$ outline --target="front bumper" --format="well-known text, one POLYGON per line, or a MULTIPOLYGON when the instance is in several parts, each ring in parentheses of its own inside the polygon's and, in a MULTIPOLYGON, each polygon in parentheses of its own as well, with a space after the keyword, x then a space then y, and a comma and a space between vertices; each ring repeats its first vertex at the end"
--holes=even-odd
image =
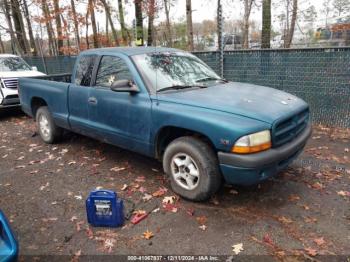
POLYGON ((218 155, 221 171, 227 183, 242 185, 252 185, 264 180, 275 175, 281 170, 287 167, 302 151, 306 143, 312 132, 311 125, 308 125, 302 133, 294 140, 282 146, 258 153, 245 155, 243 154, 238 154, 219 152, 218 155))
POLYGON ((0 108, 17 107, 21 106, 20 105, 20 99, 17 97, 13 97, 15 98, 7 98, 3 99, 0 105, 0 108))

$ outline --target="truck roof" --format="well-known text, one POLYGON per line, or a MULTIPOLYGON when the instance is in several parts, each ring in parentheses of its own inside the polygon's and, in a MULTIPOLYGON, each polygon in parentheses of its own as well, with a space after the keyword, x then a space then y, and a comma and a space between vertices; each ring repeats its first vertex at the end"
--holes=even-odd
POLYGON ((111 48, 106 48, 90 49, 82 52, 79 54, 106 54, 121 53, 128 56, 151 53, 156 52, 176 52, 183 51, 178 49, 161 47, 109 47, 111 48))
POLYGON ((0 57, 19 57, 17 55, 9 54, 0 54, 0 57))

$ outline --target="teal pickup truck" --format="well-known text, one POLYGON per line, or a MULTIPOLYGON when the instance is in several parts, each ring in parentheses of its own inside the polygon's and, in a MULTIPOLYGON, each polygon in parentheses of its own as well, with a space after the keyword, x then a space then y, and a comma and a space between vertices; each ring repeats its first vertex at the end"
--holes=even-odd
POLYGON ((88 50, 80 53, 72 75, 59 75, 34 78, 20 78, 19 83, 19 92, 22 109, 36 120, 39 132, 44 142, 53 143, 59 139, 63 130, 69 130, 133 151, 161 160, 165 173, 169 175, 173 191, 190 200, 201 201, 207 199, 218 190, 223 179, 228 183, 244 185, 256 184, 276 174, 298 156, 303 149, 311 133, 311 126, 309 122, 309 107, 303 100, 287 93, 271 88, 244 83, 230 82, 221 78, 195 55, 175 49, 165 48, 108 48, 88 50))

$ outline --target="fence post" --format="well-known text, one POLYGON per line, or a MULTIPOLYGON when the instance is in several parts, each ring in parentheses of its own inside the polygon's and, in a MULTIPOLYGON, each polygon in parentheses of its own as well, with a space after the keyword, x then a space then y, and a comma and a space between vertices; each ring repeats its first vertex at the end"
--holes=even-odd
POLYGON ((224 75, 224 48, 223 29, 223 24, 222 7, 221 0, 218 0, 217 15, 218 22, 217 20, 218 28, 218 44, 220 57, 219 60, 220 66, 219 64, 220 74, 222 78, 224 75))

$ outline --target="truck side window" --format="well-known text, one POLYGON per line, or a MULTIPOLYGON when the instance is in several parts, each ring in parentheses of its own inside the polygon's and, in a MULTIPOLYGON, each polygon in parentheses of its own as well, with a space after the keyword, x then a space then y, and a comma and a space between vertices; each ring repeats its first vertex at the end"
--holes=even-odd
POLYGON ((113 83, 118 80, 132 80, 133 78, 126 63, 125 64, 124 60, 118 57, 112 56, 103 56, 100 63, 96 78, 96 86, 106 87, 110 88, 113 83))
POLYGON ((75 83, 76 85, 85 86, 89 86, 91 81, 92 75, 92 73, 97 56, 95 55, 85 55, 80 58, 77 66, 75 78, 75 83))

